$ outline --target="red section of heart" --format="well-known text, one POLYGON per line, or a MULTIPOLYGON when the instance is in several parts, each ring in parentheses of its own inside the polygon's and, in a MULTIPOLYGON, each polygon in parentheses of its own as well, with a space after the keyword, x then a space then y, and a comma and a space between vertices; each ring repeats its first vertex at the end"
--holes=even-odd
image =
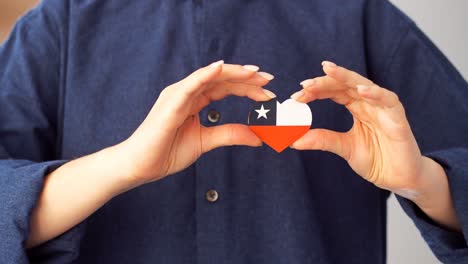
POLYGON ((248 126, 260 139, 279 153, 281 152, 308 132, 311 126, 248 126))

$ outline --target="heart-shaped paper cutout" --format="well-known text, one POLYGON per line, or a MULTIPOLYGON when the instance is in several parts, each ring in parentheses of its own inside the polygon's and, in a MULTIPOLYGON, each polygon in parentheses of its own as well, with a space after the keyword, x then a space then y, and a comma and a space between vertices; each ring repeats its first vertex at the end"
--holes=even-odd
POLYGON ((308 132, 312 123, 312 113, 308 105, 303 103, 300 103, 292 99, 288 99, 281 104, 275 99, 263 102, 257 102, 249 115, 248 122, 249 128, 265 143, 279 153, 285 149, 308 132))

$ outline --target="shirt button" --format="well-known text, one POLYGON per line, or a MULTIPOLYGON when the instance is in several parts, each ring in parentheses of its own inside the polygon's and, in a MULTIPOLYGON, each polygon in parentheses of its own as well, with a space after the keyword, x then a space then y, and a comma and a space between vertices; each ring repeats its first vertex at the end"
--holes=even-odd
POLYGON ((220 119, 221 116, 219 112, 215 110, 210 110, 208 114, 208 121, 211 123, 218 123, 220 119))
POLYGON ((216 190, 211 189, 206 192, 206 197, 207 201, 211 202, 212 203, 216 202, 218 199, 219 198, 218 193, 216 190))

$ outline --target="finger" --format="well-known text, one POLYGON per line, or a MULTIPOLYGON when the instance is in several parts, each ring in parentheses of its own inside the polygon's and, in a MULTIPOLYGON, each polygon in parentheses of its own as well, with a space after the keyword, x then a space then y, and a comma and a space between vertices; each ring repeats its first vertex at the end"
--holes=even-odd
POLYGON ((186 78, 171 86, 174 87, 178 87, 177 90, 185 95, 185 98, 190 98, 212 87, 212 85, 206 85, 212 82, 215 83, 224 81, 241 82, 253 85, 261 86, 265 85, 275 77, 273 75, 263 72, 257 73, 259 66, 248 65, 240 66, 242 65, 225 64, 222 60, 211 64, 194 72, 186 78))
POLYGON ((323 91, 324 92, 332 91, 341 92, 346 94, 350 97, 356 99, 359 97, 355 87, 350 87, 345 84, 334 79, 328 76, 320 77, 302 82, 302 86, 306 89, 311 93, 316 92, 318 93, 323 91))
POLYGON ((350 154, 350 147, 349 143, 347 139, 347 133, 342 133, 329 130, 325 129, 313 129, 308 132, 301 138, 291 145, 292 148, 300 150, 317 150, 328 151, 336 154, 340 156, 346 160, 349 160, 350 154))
POLYGON ((240 83, 233 83, 226 82, 222 83, 219 83, 215 86, 204 92, 199 98, 197 103, 191 112, 193 114, 197 113, 206 106, 210 103, 214 101, 220 100, 228 96, 233 95, 241 97, 247 97, 255 101, 266 101, 276 97, 274 93, 268 90, 258 86, 249 85, 240 83))
POLYGON ((392 123, 397 124, 403 125, 404 128, 408 125, 404 108, 397 95, 397 94, 389 90, 380 87, 376 85, 358 85, 357 87, 361 98, 371 105, 382 108, 385 114, 386 115, 380 115, 380 121, 385 122, 387 127, 391 126, 392 123))
POLYGON ((331 78, 326 76, 316 78, 303 81, 301 85, 305 88, 301 91, 292 95, 291 98, 296 100, 300 102, 307 103, 313 101, 317 99, 331 99, 336 102, 343 105, 349 104, 353 99, 358 97, 357 92, 350 88, 346 85, 331 78))
POLYGON ((245 80, 229 80, 229 82, 236 83, 242 83, 259 86, 263 86, 267 85, 270 81, 274 79, 274 76, 266 72, 258 72, 249 79, 245 80))
POLYGON ((385 107, 394 107, 401 103, 400 102, 398 96, 393 92, 375 85, 357 85, 359 95, 365 100, 372 104, 376 106, 385 107))
POLYGON ((374 83, 373 82, 359 74, 353 71, 347 69, 343 67, 338 66, 331 62, 325 61, 322 63, 324 72, 330 77, 349 86, 349 87, 356 88, 356 86, 360 84, 363 85, 371 85, 374 83))
POLYGON ((239 124, 227 124, 225 125, 217 126, 206 128, 208 127, 202 127, 201 136, 202 142, 202 154, 216 148, 224 146, 243 145, 250 146, 254 147, 263 145, 261 141, 247 126, 239 124))
POLYGON ((233 95, 241 97, 247 97, 255 101, 264 101, 269 100, 277 96, 272 92, 259 86, 250 85, 241 83, 230 83, 226 82, 224 83, 220 83, 215 86, 209 90, 207 90, 204 94, 208 97, 213 101, 220 100, 230 95, 233 95))
MULTIPOLYGON (((389 116, 392 120, 400 120, 404 114, 404 109, 396 94, 375 84, 371 81, 355 72, 349 70, 343 67, 338 66, 331 62, 324 61, 323 64, 324 70, 328 77, 332 78, 338 82, 344 83, 350 88, 347 93, 353 98, 361 100, 372 106, 391 108, 386 111, 389 116)), ((352 100, 347 105, 348 109, 354 114, 361 112, 356 109, 359 105, 350 104, 357 100, 352 100)))
POLYGON ((350 89, 349 87, 342 83, 328 76, 322 76, 316 78, 304 80, 304 81, 300 83, 303 88, 311 91, 330 90, 338 91, 342 91, 350 89))
POLYGON ((201 68, 194 72, 184 79, 175 84, 170 87, 171 90, 177 87, 178 92, 182 93, 184 99, 190 98, 198 94, 203 91, 203 88, 207 89, 206 84, 214 80, 222 73, 224 61, 220 60, 209 65, 205 67, 201 68))
POLYGON ((197 86, 192 89, 188 90, 186 94, 190 97, 198 94, 194 92, 196 91, 201 92, 212 87, 217 83, 222 82, 244 83, 252 85, 263 86, 269 83, 274 77, 274 76, 268 73, 263 72, 257 73, 259 67, 254 65, 246 65, 242 66, 240 65, 226 64, 218 62, 206 67, 201 69, 195 72, 181 82, 177 83, 180 85, 186 85, 192 83, 192 87, 197 86), (217 63, 218 64, 222 64, 222 70, 218 74, 206 79, 200 79, 207 70, 218 67, 217 63))
POLYGON ((302 90, 297 92, 292 95, 291 94, 291 99, 293 99, 299 102, 306 103, 308 103, 314 101, 318 99, 330 99, 335 102, 342 105, 346 105, 352 102, 353 102, 354 99, 349 96, 346 92, 340 92, 326 91, 318 93, 312 93, 304 89, 302 90))
POLYGON ((254 79, 265 81, 264 79, 268 80, 267 77, 271 78, 272 75, 269 76, 262 73, 258 73, 259 67, 255 65, 246 65, 224 64, 223 66, 223 70, 220 75, 216 79, 216 81, 225 81, 240 82, 244 82, 248 80, 256 80, 254 79))

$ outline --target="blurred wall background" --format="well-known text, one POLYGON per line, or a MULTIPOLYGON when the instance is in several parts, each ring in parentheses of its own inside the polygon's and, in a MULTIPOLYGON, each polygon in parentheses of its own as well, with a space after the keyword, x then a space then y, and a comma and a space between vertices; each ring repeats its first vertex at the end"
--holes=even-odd
POLYGON ((11 27, 18 17, 26 12, 30 8, 37 4, 38 0, 0 0, 0 43, 6 38, 10 31, 11 27))
MULTIPOLYGON (((412 18, 418 25, 432 40, 443 52, 448 58, 457 68, 467 81, 468 77, 468 0, 389 0, 392 2, 412 18)), ((388 202, 388 264, 395 264, 405 263, 426 264, 440 263, 429 250, 427 246, 423 241, 414 225, 404 213, 393 196, 388 202)))
MULTIPOLYGON (((467 14, 468 8, 468 0, 452 0, 448 1, 444 0, 390 0, 410 16, 447 56, 463 75, 468 80, 468 18, 467 14)), ((388 264, 405 263, 422 263, 426 264, 439 263, 430 251, 420 236, 417 230, 409 219, 402 211, 393 196, 388 203, 389 207, 388 214, 388 264)), ((30 8, 37 4, 38 0, 0 0, 0 43, 6 38, 15 20, 30 8)))

